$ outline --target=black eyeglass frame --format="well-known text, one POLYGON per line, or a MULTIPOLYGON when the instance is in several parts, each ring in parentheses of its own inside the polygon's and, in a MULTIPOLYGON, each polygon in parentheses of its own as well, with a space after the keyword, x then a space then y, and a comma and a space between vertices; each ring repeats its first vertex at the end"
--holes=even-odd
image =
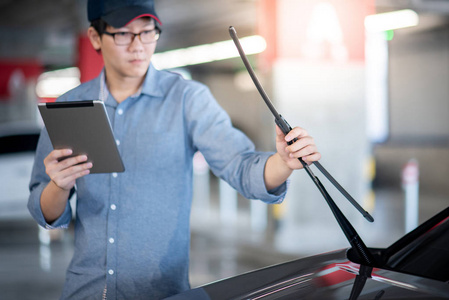
POLYGON ((157 27, 151 30, 145 30, 139 33, 125 32, 117 32, 113 33, 105 31, 102 32, 107 35, 112 36, 115 44, 119 46, 124 46, 132 44, 136 37, 137 35, 139 38, 140 42, 144 44, 148 44, 155 43, 160 38, 161 30, 161 29, 157 27), (133 36, 130 43, 122 44, 118 44, 116 41, 116 37, 114 37, 118 34, 124 34, 124 33, 128 34, 132 34, 133 36), (152 31, 156 31, 156 38, 154 41, 150 42, 143 42, 141 38, 141 34, 143 33, 152 32, 152 31))

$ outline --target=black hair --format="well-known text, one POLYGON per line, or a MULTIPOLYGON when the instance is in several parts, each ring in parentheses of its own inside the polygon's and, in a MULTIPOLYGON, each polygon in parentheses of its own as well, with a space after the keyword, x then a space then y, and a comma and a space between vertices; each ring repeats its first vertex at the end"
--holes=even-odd
POLYGON ((105 32, 108 25, 108 23, 102 19, 101 18, 92 21, 90 26, 94 28, 96 30, 100 37, 101 37, 104 32, 105 32))

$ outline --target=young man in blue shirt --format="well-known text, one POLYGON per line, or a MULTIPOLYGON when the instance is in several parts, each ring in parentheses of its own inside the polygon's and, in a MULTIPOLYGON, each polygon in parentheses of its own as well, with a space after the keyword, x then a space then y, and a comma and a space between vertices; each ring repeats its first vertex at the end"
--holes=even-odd
POLYGON ((57 101, 93 100, 98 99, 104 101, 114 134, 126 169, 125 173, 99 174, 88 174, 92 166, 85 155, 59 160, 71 154, 70 149, 53 150, 47 131, 43 129, 38 146, 30 186, 29 210, 40 225, 49 229, 67 227, 71 220, 72 214, 68 199, 76 192, 77 196, 74 256, 68 268, 62 299, 161 299, 189 289, 188 272, 190 233, 189 221, 192 197, 192 157, 196 151, 201 151, 215 174, 225 180, 247 198, 259 199, 268 203, 278 203, 283 200, 286 190, 286 181, 293 170, 303 168, 297 158, 301 157, 308 163, 318 160, 320 155, 313 140, 304 129, 296 127, 285 137, 277 127, 276 153, 256 152, 252 143, 244 134, 233 128, 228 116, 219 106, 206 86, 194 81, 188 81, 171 72, 156 70, 150 62, 159 37, 161 24, 151 1, 88 0, 88 15, 92 25, 88 30, 88 35, 94 48, 102 53, 105 68, 98 77, 62 95, 57 101), (298 138, 290 147, 286 142, 298 138))

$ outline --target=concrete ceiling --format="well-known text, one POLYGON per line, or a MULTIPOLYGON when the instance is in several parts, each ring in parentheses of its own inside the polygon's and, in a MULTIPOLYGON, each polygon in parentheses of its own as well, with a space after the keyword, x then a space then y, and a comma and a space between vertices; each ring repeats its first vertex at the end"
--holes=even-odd
POLYGON ((256 20, 256 0, 229 0, 225 1, 217 0, 190 0, 186 1, 174 0, 160 0, 156 2, 158 12, 164 25, 164 35, 166 32, 169 41, 161 41, 164 48, 177 48, 180 46, 190 46, 229 39, 228 30, 229 26, 232 25, 239 29, 240 32, 247 34, 253 34, 256 20))
MULTIPOLYGON (((36 56, 46 64, 53 65, 68 63, 73 60, 73 48, 77 35, 85 31, 88 26, 86 8, 86 0, 39 0, 0 0, 0 38, 8 42, 0 44, 0 58, 31 58, 36 56)), ((163 33, 158 44, 158 51, 172 49, 229 39, 227 28, 231 25, 236 27, 242 35, 253 34, 256 17, 256 0, 190 0, 186 1, 176 0, 156 0, 156 7, 163 24, 163 33)))
MULTIPOLYGON (((0 0, 0 39, 7 42, 0 43, 0 59, 11 59, 38 58, 47 65, 69 65, 74 62, 76 37, 88 27, 86 12, 86 0, 0 0)), ((254 34, 255 30, 257 0, 155 0, 158 13, 163 23, 163 34, 158 45, 158 51, 179 48, 229 39, 227 28, 231 25, 235 26, 241 36, 254 34)), ((449 1, 445 0, 376 0, 377 11, 386 11, 404 8, 412 8, 424 16, 423 21, 428 27, 437 26, 447 22, 447 17, 449 13, 449 1)))
POLYGON ((384 11, 390 11, 392 10, 409 8, 414 10, 420 13, 431 13, 441 15, 445 15, 449 14, 449 1, 445 0, 376 0, 376 6, 379 12, 384 11))

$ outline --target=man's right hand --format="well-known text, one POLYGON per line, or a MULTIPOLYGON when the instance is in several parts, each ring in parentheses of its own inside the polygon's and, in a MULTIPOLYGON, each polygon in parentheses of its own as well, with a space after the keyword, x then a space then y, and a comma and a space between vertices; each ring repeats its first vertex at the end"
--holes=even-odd
POLYGON ((46 170, 47 175, 51 178, 51 180, 55 185, 61 189, 66 191, 70 191, 74 186, 77 179, 86 175, 90 173, 90 169, 92 168, 92 163, 87 161, 87 155, 81 155, 64 159, 63 158, 71 155, 73 150, 67 149, 62 149, 60 150, 54 150, 44 159, 44 163, 46 170))

